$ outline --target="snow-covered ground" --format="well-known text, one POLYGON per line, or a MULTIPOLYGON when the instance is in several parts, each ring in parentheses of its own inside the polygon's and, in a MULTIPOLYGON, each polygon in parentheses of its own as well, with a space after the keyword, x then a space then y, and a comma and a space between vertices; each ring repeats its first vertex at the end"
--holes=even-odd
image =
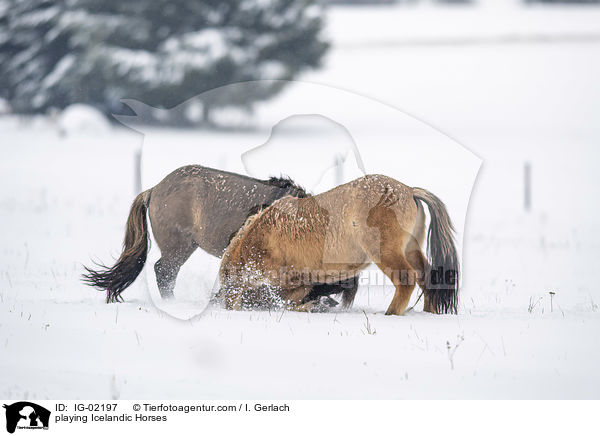
MULTIPOLYGON (((405 111, 403 129, 382 122, 379 138, 369 127, 380 123, 364 105, 347 106, 349 131, 363 157, 367 172, 383 171, 410 184, 422 184, 446 200, 460 231, 463 260, 463 284, 459 316, 435 316, 414 310, 403 317, 384 317, 393 289, 365 279, 353 310, 322 314, 282 312, 231 312, 210 306, 202 315, 183 320, 198 311, 213 282, 218 261, 198 252, 184 269, 177 290, 181 302, 161 310, 153 302, 156 293, 151 266, 125 294, 125 304, 104 305, 104 296, 79 283, 79 274, 91 258, 106 262, 118 256, 125 222, 134 193, 134 156, 143 136, 126 129, 88 132, 77 130, 63 137, 49 120, 1 118, 0 218, 0 398, 598 398, 600 349, 596 334, 600 326, 600 291, 594 275, 600 239, 596 226, 600 194, 597 172, 600 110, 599 61, 600 8, 531 8, 522 13, 509 7, 496 12, 488 7, 481 11, 465 10, 332 8, 329 28, 335 42, 323 69, 303 79, 365 96, 405 111), (432 144, 454 146, 454 139, 471 151, 423 160, 422 168, 385 158, 432 144), (532 167, 532 210, 523 211, 523 168, 526 161, 532 167), (464 187, 454 187, 473 178, 479 163, 471 153, 483 160, 465 217, 464 187), (521 26, 520 35, 563 35, 552 43, 522 36, 520 42, 501 40, 521 26), (429 170, 441 160, 457 167, 455 177, 429 170), (463 32, 452 42, 453 23, 463 32), (495 15, 500 23, 493 33, 491 24, 495 15)), ((144 186, 150 186, 178 164, 194 162, 242 171, 266 171, 270 168, 246 166, 237 156, 266 142, 270 130, 231 132, 149 130, 144 145, 144 186)), ((295 84, 276 100, 258 109, 257 120, 265 122, 282 113, 304 113, 306 102, 317 102, 321 93, 295 84)), ((302 159, 278 161, 276 167, 320 191, 302 159)), ((321 132, 290 128, 279 136, 279 141, 320 143, 321 132)), ((327 132, 341 144, 349 138, 329 125, 327 132)))

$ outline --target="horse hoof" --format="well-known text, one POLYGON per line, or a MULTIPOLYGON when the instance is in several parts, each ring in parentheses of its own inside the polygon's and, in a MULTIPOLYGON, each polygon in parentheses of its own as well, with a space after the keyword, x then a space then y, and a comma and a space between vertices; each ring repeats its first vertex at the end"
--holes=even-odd
POLYGON ((331 308, 332 308, 338 305, 339 304, 336 300, 329 296, 325 297, 321 300, 321 302, 322 304, 331 308))

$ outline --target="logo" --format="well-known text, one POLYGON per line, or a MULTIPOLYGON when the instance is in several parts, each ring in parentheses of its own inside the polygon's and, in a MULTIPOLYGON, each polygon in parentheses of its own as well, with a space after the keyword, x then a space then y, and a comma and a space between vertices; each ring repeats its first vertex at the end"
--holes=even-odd
POLYGON ((6 410, 6 428, 9 433, 14 433, 16 429, 48 429, 50 416, 51 412, 48 410, 34 403, 22 401, 9 405, 2 405, 6 410))

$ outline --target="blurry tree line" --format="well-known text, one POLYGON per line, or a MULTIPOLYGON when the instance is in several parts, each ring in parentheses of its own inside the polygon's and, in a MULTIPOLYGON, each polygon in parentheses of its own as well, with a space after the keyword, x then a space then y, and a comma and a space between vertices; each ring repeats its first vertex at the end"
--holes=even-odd
MULTIPOLYGON (((53 108, 61 109, 73 103, 85 103, 99 108, 106 113, 127 113, 119 101, 123 98, 137 99, 152 106, 169 108, 201 93, 230 83, 262 79, 290 80, 306 69, 318 67, 328 47, 322 36, 323 21, 319 7, 309 0, 0 0, 0 97, 7 100, 16 113, 41 113, 53 108)), ((253 88, 251 96, 223 92, 210 94, 210 99, 202 101, 204 121, 209 120, 211 109, 226 106, 250 107, 254 102, 266 99, 280 91, 284 84, 270 82, 253 88)))
MULTIPOLYGON (((318 0, 323 4, 343 4, 366 5, 391 4, 407 5, 428 4, 460 4, 469 5, 487 2, 490 0, 318 0)), ((600 0, 519 0, 523 3, 529 4, 534 3, 545 3, 568 4, 600 4, 600 0)))
POLYGON ((600 4, 600 0, 522 0, 526 3, 545 3, 566 4, 600 4))

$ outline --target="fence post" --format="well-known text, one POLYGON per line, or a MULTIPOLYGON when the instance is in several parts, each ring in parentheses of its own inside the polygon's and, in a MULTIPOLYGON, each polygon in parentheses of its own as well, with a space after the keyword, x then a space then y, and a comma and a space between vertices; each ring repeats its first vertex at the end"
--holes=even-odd
POLYGON ((138 148, 134 154, 134 191, 135 189, 134 195, 138 195, 142 191, 141 170, 142 149, 138 148))
POLYGON ((526 212, 529 212, 531 208, 531 166, 530 162, 526 161, 524 165, 524 207, 526 212))

